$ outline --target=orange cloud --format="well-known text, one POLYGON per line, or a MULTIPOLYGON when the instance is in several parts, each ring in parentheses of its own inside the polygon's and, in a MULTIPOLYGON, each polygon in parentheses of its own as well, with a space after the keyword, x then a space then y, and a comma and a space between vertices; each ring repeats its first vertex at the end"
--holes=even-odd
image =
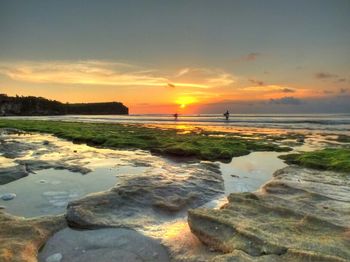
POLYGON ((101 85, 122 86, 154 86, 189 87, 207 89, 219 86, 230 84, 234 82, 234 77, 230 74, 219 70, 203 69, 195 69, 185 68, 181 70, 172 77, 173 74, 167 74, 151 69, 145 69, 131 64, 105 61, 87 60, 89 61, 53 61, 35 62, 5 63, 0 63, 0 73, 9 77, 14 80, 24 82, 44 84, 44 83, 57 84, 101 85))

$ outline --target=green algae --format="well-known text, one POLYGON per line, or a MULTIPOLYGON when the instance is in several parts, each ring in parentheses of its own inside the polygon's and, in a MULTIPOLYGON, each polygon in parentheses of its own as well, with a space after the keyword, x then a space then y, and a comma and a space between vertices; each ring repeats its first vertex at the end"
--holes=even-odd
POLYGON ((305 167, 323 170, 329 170, 343 172, 350 172, 350 148, 326 148, 326 149, 309 152, 305 152, 294 154, 289 154, 280 156, 280 158, 284 160, 289 164, 294 164, 305 167))
POLYGON ((135 149, 148 150, 154 153, 165 155, 181 157, 193 157, 202 160, 209 160, 213 161, 218 160, 226 162, 230 161, 232 157, 245 155, 255 151, 276 151, 281 152, 290 151, 290 148, 262 141, 257 141, 253 139, 244 139, 228 134, 218 137, 208 135, 205 131, 193 133, 179 134, 175 129, 162 129, 152 128, 140 125, 100 123, 88 123, 53 121, 31 120, 20 120, 0 119, 0 128, 13 128, 29 132, 39 132, 48 133, 78 143, 85 143, 90 145, 122 149, 135 149))

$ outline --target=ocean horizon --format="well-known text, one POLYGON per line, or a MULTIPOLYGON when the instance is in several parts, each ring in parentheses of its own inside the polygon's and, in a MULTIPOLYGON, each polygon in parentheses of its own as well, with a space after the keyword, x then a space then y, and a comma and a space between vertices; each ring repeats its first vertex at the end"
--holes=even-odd
POLYGON ((204 126, 239 127, 264 128, 284 129, 313 130, 326 132, 341 131, 350 132, 350 113, 342 113, 340 114, 230 114, 229 120, 226 120, 222 114, 179 114, 177 121, 172 114, 140 114, 118 115, 71 115, 49 116, 8 116, 4 118, 13 119, 25 119, 48 120, 100 123, 116 123, 149 124, 157 124, 176 125, 181 124, 197 126, 204 126))

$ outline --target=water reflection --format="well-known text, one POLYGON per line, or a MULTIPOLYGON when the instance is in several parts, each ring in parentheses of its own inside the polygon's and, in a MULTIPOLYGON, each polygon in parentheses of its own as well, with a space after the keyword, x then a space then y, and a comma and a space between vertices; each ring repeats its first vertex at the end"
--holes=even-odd
POLYGON ((286 164, 280 159, 277 157, 282 153, 272 152, 254 152, 249 155, 233 158, 231 162, 227 164, 221 163, 220 162, 220 166, 224 180, 225 188, 225 194, 228 195, 231 193, 242 192, 252 192, 257 190, 265 183, 272 178, 273 173, 278 170, 286 166, 286 164))

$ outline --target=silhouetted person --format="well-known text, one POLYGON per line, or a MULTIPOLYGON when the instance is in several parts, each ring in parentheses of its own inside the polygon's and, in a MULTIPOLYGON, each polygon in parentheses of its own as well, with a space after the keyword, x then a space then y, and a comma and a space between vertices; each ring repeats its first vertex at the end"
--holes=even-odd
POLYGON ((178 113, 175 113, 174 116, 175 120, 179 119, 178 118, 178 113))
POLYGON ((230 114, 228 110, 223 114, 225 117, 227 121, 229 118, 229 116, 230 114))

